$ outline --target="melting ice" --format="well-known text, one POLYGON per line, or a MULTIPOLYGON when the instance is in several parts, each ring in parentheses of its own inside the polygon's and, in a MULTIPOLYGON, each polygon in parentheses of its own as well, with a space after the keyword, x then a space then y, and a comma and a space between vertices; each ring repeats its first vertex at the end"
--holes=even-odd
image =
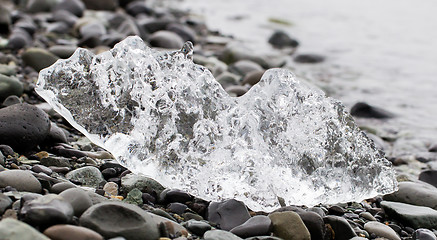
POLYGON ((218 200, 232 198, 242 200, 252 209, 271 210, 279 206, 278 197, 282 197, 286 204, 303 204, 308 205, 356 201, 394 191, 397 185, 394 171, 383 155, 359 129, 341 103, 325 96, 322 92, 298 82, 290 71, 278 69, 267 70, 260 82, 242 97, 230 97, 207 69, 192 62, 185 51, 159 52, 149 48, 139 37, 129 37, 109 51, 96 55, 85 49, 78 49, 73 56, 66 60, 60 60, 40 73, 36 91, 76 128, 92 141, 111 152, 120 162, 134 172, 146 174, 170 188, 178 188, 208 200, 218 200))

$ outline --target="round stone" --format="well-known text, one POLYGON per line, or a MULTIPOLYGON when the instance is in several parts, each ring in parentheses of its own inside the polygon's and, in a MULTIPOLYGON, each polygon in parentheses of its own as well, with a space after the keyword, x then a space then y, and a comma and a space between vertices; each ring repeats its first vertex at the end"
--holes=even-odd
POLYGON ((59 58, 48 51, 44 49, 40 48, 29 48, 22 54, 22 58, 25 64, 32 67, 33 68, 38 72, 44 68, 48 67, 54 63, 59 59, 59 58))
POLYGON ((50 190, 51 194, 52 193, 58 194, 67 189, 78 187, 76 185, 70 182, 61 182, 53 185, 52 186, 50 190))
POLYGON ((149 39, 149 43, 154 47, 157 47, 171 49, 181 49, 184 43, 183 39, 177 34, 173 32, 164 30, 163 30, 155 32, 151 35, 149 39))
POLYGON ((23 92, 23 87, 22 83, 15 78, 0 74, 0 101, 3 101, 10 96, 21 96, 23 92))
POLYGON ((377 236, 386 238, 390 240, 401 240, 401 239, 392 228, 382 223, 375 221, 371 221, 364 224, 364 229, 371 234, 372 233, 376 235, 377 236))
POLYGON ((40 182, 32 175, 30 171, 18 170, 10 170, 8 171, 4 171, 0 172, 0 188, 7 187, 5 186, 10 186, 20 191, 39 193, 43 190, 42 189, 40 182))
POLYGON ((244 203, 240 201, 234 199, 230 199, 222 202, 213 202, 209 204, 208 211, 208 221, 214 223, 221 229, 228 231, 235 227, 240 225, 247 221, 251 217, 244 203))
POLYGON ((304 224, 302 220, 297 213, 290 211, 284 212, 274 212, 268 216, 271 220, 273 228, 272 231, 275 236, 285 239, 289 239, 292 240, 296 239, 309 240, 311 239, 310 234, 308 230, 304 224))
POLYGON ((97 188, 101 182, 105 181, 99 169, 95 167, 91 166, 88 166, 77 169, 76 169, 66 174, 66 178, 70 180, 73 180, 82 183, 82 185, 97 188))
POLYGON ((242 238, 246 238, 254 236, 258 236, 269 235, 272 227, 272 223, 269 217, 261 215, 260 215, 249 218, 245 223, 244 223, 230 230, 230 232, 231 232, 238 236, 242 238))
POLYGON ((436 240, 437 238, 435 234, 430 230, 429 229, 419 228, 421 229, 417 229, 413 234, 413 239, 416 240, 436 240))
POLYGON ((84 211, 85 211, 90 207, 93 205, 92 201, 90 197, 86 192, 86 191, 80 188, 69 188, 59 194, 59 196, 63 197, 64 199, 72 205, 74 211, 74 215, 78 217, 80 217, 84 211))
POLYGON ((12 200, 7 196, 2 193, 0 193, 0 215, 2 215, 6 210, 7 209, 12 206, 12 200))
POLYGON ((23 222, 12 218, 5 218, 0 221, 0 239, 19 240, 50 240, 50 239, 38 231, 34 228, 23 222))
POLYGON ((204 233, 204 240, 241 240, 243 239, 237 236, 232 233, 226 231, 220 230, 210 230, 204 233))
POLYGON ((51 239, 60 240, 103 240, 104 238, 98 233, 90 229, 83 227, 79 226, 59 224, 60 225, 55 225, 48 228, 44 231, 44 235, 45 235, 51 239))
POLYGON ((195 234, 200 237, 203 236, 206 231, 211 230, 212 227, 207 223, 202 221, 190 220, 183 225, 191 232, 195 234))
POLYGON ((118 237, 119 236, 132 240, 155 240, 159 238, 160 234, 157 225, 149 213, 134 205, 120 202, 113 202, 111 201, 98 204, 91 207, 88 210, 84 212, 80 218, 80 225, 94 230, 106 238, 118 237))

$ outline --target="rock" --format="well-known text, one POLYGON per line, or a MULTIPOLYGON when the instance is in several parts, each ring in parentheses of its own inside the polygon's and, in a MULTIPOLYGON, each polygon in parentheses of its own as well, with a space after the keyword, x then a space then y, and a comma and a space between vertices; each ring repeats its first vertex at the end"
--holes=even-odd
POLYGON ((2 105, 3 107, 7 107, 15 104, 19 104, 22 103, 20 98, 15 95, 11 95, 9 96, 3 101, 2 105))
POLYGON ((117 171, 113 168, 107 168, 101 171, 101 172, 104 178, 107 180, 107 179, 117 177, 117 171))
POLYGON ((162 192, 160 198, 163 199, 164 202, 169 203, 179 202, 180 203, 185 203, 192 200, 193 197, 191 195, 184 191, 177 189, 170 189, 172 190, 162 192))
POLYGON ((5 166, 5 158, 2 152, 0 150, 0 166, 5 166))
POLYGON ((132 189, 137 188, 142 192, 146 192, 152 194, 152 196, 159 196, 161 193, 165 188, 159 183, 153 179, 145 176, 146 175, 134 174, 127 174, 127 175, 121 178, 121 191, 126 193, 131 191, 132 189))
POLYGON ((249 73, 255 71, 263 71, 263 68, 258 64, 252 61, 248 60, 240 60, 234 63, 229 66, 229 71, 232 73, 239 74, 237 75, 245 76, 249 73))
POLYGON ((19 191, 21 191, 39 193, 43 190, 42 189, 40 182, 32 175, 30 171, 18 170, 10 170, 8 171, 4 171, 0 172, 0 188, 7 187, 5 186, 10 186, 14 188, 19 191))
POLYGON ((295 57, 294 56, 294 61, 298 63, 313 63, 311 64, 323 62, 325 59, 326 58, 320 55, 314 54, 300 54, 295 57))
POLYGON ((63 197, 65 201, 69 202, 72 206, 74 211, 74 215, 78 217, 80 217, 87 209, 93 205, 92 201, 90 197, 86 192, 86 191, 80 188, 70 188, 63 191, 58 195, 62 197, 63 197))
POLYGON ((59 58, 48 51, 44 49, 40 48, 29 48, 23 52, 22 57, 23 60, 26 65, 30 66, 38 72, 43 69, 50 66, 51 65, 56 62, 59 58))
POLYGON ((242 85, 248 84, 253 85, 257 84, 259 82, 265 71, 263 70, 255 70, 250 72, 245 75, 242 81, 242 85))
POLYGON ((243 239, 229 232, 221 230, 210 230, 204 233, 204 240, 241 240, 243 239))
POLYGON ((294 240, 307 240, 311 239, 310 234, 308 230, 304 224, 302 220, 297 213, 290 211, 284 212, 276 212, 272 213, 268 216, 271 220, 273 226, 272 231, 275 236, 285 239, 294 240))
POLYGON ((437 152, 437 144, 435 144, 431 146, 428 150, 430 152, 437 152))
POLYGON ((250 60, 257 63, 261 66, 266 69, 270 67, 269 63, 264 59, 261 56, 255 55, 253 51, 239 44, 228 44, 219 57, 220 60, 228 64, 231 64, 240 60, 250 60))
POLYGON ((11 16, 10 11, 6 8, 2 6, 0 6, 0 34, 8 34, 10 29, 11 23, 11 16))
POLYGON ((53 185, 50 190, 51 193, 59 194, 65 190, 72 188, 76 188, 77 186, 74 184, 70 182, 61 182, 53 185))
POLYGON ((103 240, 102 236, 96 232, 90 229, 84 227, 72 225, 68 225, 58 224, 60 225, 55 225, 50 227, 44 231, 44 235, 48 237, 53 240, 103 240))
MULTIPOLYGON (((61 23, 61 22, 67 25, 67 27, 71 28, 72 27, 76 24, 79 18, 72 13, 65 10, 58 10, 53 13, 52 17, 55 22, 61 23)), ((72 45, 53 45, 59 47, 59 46, 63 46, 67 47, 72 45)), ((56 54, 54 55, 56 55, 62 58, 62 57, 56 54)), ((50 48, 49 49, 49 51, 51 52, 54 53, 51 51, 50 50, 50 48)))
POLYGON ((296 212, 300 217, 307 228, 310 234, 312 240, 321 239, 323 239, 325 232, 325 225, 322 217, 318 214, 314 212, 310 211, 307 211, 303 212, 296 212))
POLYGON ((350 112, 352 116, 366 118, 370 118, 383 119, 390 118, 394 117, 394 115, 380 108, 372 106, 366 103, 362 102, 358 102, 352 107, 350 112))
POLYGON ((135 205, 119 202, 113 202, 112 201, 98 204, 91 207, 81 215, 80 220, 80 225, 93 230, 99 233, 105 238, 111 238, 120 236, 130 240, 155 240, 159 238, 160 234, 157 225, 150 214, 135 205))
POLYGON ((153 47, 157 47, 171 49, 179 49, 183 47, 184 42, 182 38, 180 36, 173 32, 164 30, 161 30, 154 33, 150 36, 148 40, 151 46, 153 47))
POLYGON ((187 205, 181 203, 176 202, 168 204, 167 209, 171 212, 175 213, 179 215, 181 215, 188 209, 187 205))
POLYGON ((11 218, 5 218, 0 221, 0 239, 15 240, 50 240, 50 239, 32 227, 25 223, 11 218))
POLYGON ((167 234, 171 236, 183 236, 187 237, 188 235, 188 231, 182 226, 176 222, 164 217, 158 215, 152 214, 150 214, 157 227, 158 225, 162 235, 166 235, 167 234))
POLYGON ((426 182, 434 186, 435 187, 437 187, 437 170, 425 170, 427 171, 422 171, 419 175, 419 180, 426 182))
POLYGON ((223 72, 216 78, 217 80, 221 85, 224 89, 237 85, 241 77, 235 74, 227 72, 223 72))
POLYGON ((31 149, 43 141, 47 136, 50 130, 50 123, 48 115, 43 111, 33 105, 25 104, 16 104, 11 106, 0 109, 0 144, 6 144, 18 151, 23 151, 31 149))
POLYGON ((437 238, 435 234, 430 230, 429 229, 419 228, 421 229, 417 229, 413 234, 413 240, 437 240, 437 238))
POLYGON ((268 41, 273 47, 278 48, 282 48, 289 47, 294 48, 298 46, 299 45, 298 41, 297 41, 289 36, 288 34, 282 31, 275 31, 270 37, 268 41))
POLYGON ((203 236, 205 232, 211 230, 212 227, 207 223, 202 221, 190 220, 183 225, 189 230, 189 231, 201 237, 203 236))
POLYGON ((143 204, 142 196, 142 192, 139 189, 135 188, 128 193, 126 199, 124 201, 128 203, 136 205, 140 205, 143 204))
POLYGON ((105 181, 101 173, 98 168, 91 166, 87 166, 72 171, 68 173, 67 173, 65 177, 70 180, 73 180, 82 183, 82 185, 97 188, 101 182, 105 181))
POLYGON ((375 221, 377 220, 371 213, 367 212, 363 212, 359 214, 359 216, 364 218, 370 221, 375 221))
POLYGON ((51 23, 46 26, 46 31, 51 33, 62 34, 68 34, 70 31, 70 25, 65 21, 60 21, 52 23, 51 23))
POLYGON ((0 74, 2 74, 8 76, 16 75, 16 66, 12 65, 0 64, 0 74))
POLYGON ((51 46, 48 50, 53 54, 59 57, 60 58, 68 58, 74 53, 77 48, 77 46, 71 45, 53 45, 55 46, 51 46))
POLYGON ((58 224, 70 223, 73 218, 73 208, 70 203, 66 201, 60 196, 53 194, 48 194, 30 201, 26 201, 20 211, 20 215, 22 220, 27 223, 42 230, 43 230, 53 225, 58 224))
POLYGON ((251 217, 246 207, 243 202, 234 199, 230 199, 222 202, 211 202, 208 208, 208 221, 209 221, 217 225, 221 229, 228 231, 235 227, 240 225, 247 221, 251 217))
POLYGON ((45 173, 47 175, 51 175, 53 171, 49 168, 45 166, 38 164, 33 166, 32 166, 31 170, 36 173, 45 173))
POLYGON ((28 2, 27 0, 26 11, 30 13, 49 12, 54 8, 54 3, 55 5, 56 1, 46 0, 29 0, 28 2))
POLYGON ((118 7, 118 0, 82 0, 86 7, 86 9, 96 10, 113 11, 118 7))
POLYGON ((433 209, 428 207, 416 206, 408 204, 403 203, 386 201, 382 201, 381 206, 385 213, 390 217, 398 220, 407 226, 410 226, 414 228, 437 228, 437 211, 433 209))
POLYGON ((144 19, 146 20, 141 20, 137 21, 141 29, 148 33, 154 33, 161 30, 165 30, 168 25, 173 22, 175 22, 173 20, 165 19, 144 19))
POLYGON ((78 17, 82 17, 85 7, 84 3, 80 0, 63 0, 59 2, 58 2, 54 9, 54 11, 64 10, 69 12, 73 14, 78 17))
POLYGON ((196 33, 189 27, 185 25, 178 23, 172 23, 167 26, 166 30, 173 32, 177 34, 181 37, 184 42, 186 41, 190 41, 194 44, 196 44, 196 33))
POLYGON ((242 238, 246 238, 254 236, 258 236, 269 235, 272 227, 272 222, 269 217, 261 215, 260 215, 249 218, 245 223, 244 223, 230 230, 230 232, 242 238))
POLYGON ((12 200, 7 196, 2 193, 0 193, 0 216, 3 215, 3 214, 6 210, 7 209, 12 206, 12 200))
POLYGON ((338 240, 349 240, 349 239, 357 236, 357 235, 353 229, 347 221, 347 220, 341 217, 329 215, 323 218, 325 224, 329 224, 331 228, 335 235, 335 239, 338 240))
POLYGON ((50 167, 50 166, 61 167, 66 167, 71 168, 70 159, 62 157, 55 157, 49 156, 41 159, 40 162, 42 165, 50 167))
POLYGON ((383 199, 389 201, 401 202, 415 205, 420 206, 424 206, 432 208, 437 210, 437 189, 430 185, 412 182, 399 182, 398 187, 398 191, 383 196, 383 199))
POLYGON ((144 1, 132 1, 125 7, 126 11, 129 15, 136 16, 139 14, 144 14, 148 15, 152 13, 153 11, 154 10, 149 7, 148 7, 146 2, 144 1))
POLYGON ((328 208, 328 214, 331 215, 341 216, 344 215, 345 212, 343 208, 337 205, 334 205, 328 208))
POLYGON ((50 131, 47 137, 46 142, 51 143, 67 143, 67 138, 64 131, 54 123, 52 121, 51 124, 50 131))
POLYGON ((371 221, 364 224, 364 228, 368 233, 372 234, 372 233, 379 237, 383 237, 388 239, 391 240, 401 240, 401 239, 396 233, 393 229, 386 225, 382 223, 375 221, 371 221))
POLYGON ((16 28, 14 29, 13 29, 11 34, 9 35, 7 47, 12 49, 17 50, 28 46, 31 45, 32 41, 32 36, 26 31, 21 28, 16 28))
POLYGON ((118 185, 116 183, 112 182, 108 182, 104 185, 103 189, 106 193, 112 196, 117 196, 118 194, 118 185))
POLYGON ((16 96, 21 96, 23 92, 23 86, 21 82, 15 78, 6 76, 7 75, 0 74, 0 101, 4 101, 7 97, 15 95, 16 96))
POLYGON ((81 26, 79 30, 80 34, 83 38, 94 37, 98 37, 98 38, 107 33, 105 26, 100 22, 96 21, 92 21, 88 23, 81 26))
POLYGON ((238 97, 244 95, 248 90, 248 88, 244 86, 234 85, 236 86, 230 86, 225 89, 228 94, 232 96, 236 96, 238 97))

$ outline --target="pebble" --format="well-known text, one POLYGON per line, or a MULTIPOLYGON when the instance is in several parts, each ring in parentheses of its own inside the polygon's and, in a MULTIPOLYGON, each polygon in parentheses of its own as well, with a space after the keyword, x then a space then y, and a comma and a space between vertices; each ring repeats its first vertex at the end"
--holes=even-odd
POLYGON ((242 81, 242 85, 248 84, 253 85, 257 84, 261 79, 265 71, 263 70, 255 70, 250 72, 245 75, 242 81))
POLYGON ((260 215, 249 218, 245 223, 244 223, 231 229, 230 232, 242 238, 246 238, 256 236, 270 235, 270 234, 272 227, 272 222, 269 217, 261 215, 260 215))
POLYGON ((150 36, 148 40, 151 46, 156 47, 170 49, 179 49, 183 47, 184 42, 182 38, 180 36, 173 32, 165 30, 162 30, 155 32, 150 36))
POLYGON ((70 160, 69 158, 59 157, 49 156, 41 159, 40 162, 42 165, 50 167, 50 166, 59 167, 66 167, 70 168, 71 167, 70 160))
POLYGON ((237 75, 232 73, 226 72, 224 72, 217 76, 216 79, 221 85, 224 89, 237 85, 239 81, 240 77, 240 76, 237 75))
POLYGON ((135 17, 136 16, 140 14, 144 14, 149 15, 154 11, 149 7, 148 7, 146 2, 144 1, 135 1, 128 3, 125 9, 127 13, 135 17))
POLYGON ((337 205, 334 205, 328 208, 328 214, 331 215, 341 216, 344 215, 345 212, 343 208, 337 205))
POLYGON ((9 96, 3 101, 2 105, 3 107, 7 107, 15 104, 19 104, 22 103, 20 98, 15 95, 11 95, 9 96))
POLYGON ((60 225, 55 225, 48 228, 44 231, 44 235, 48 237, 53 240, 103 240, 104 238, 98 233, 90 229, 84 227, 72 225, 62 224, 58 224, 60 225))
POLYGON ((159 196, 164 189, 165 189, 160 183, 153 179, 141 174, 133 174, 131 173, 121 178, 121 191, 127 193, 131 191, 132 189, 137 188, 142 192, 145 192, 150 194, 153 196, 159 196))
POLYGON ((386 201, 382 201, 381 206, 385 213, 390 217, 397 220, 406 225, 415 228, 435 228, 437 225, 437 211, 431 208, 427 207, 417 206, 403 203, 386 201))
POLYGON ((194 30, 187 26, 179 23, 169 23, 171 24, 167 25, 166 30, 173 32, 177 34, 181 37, 184 42, 186 41, 190 41, 194 44, 196 44, 196 34, 194 30))
POLYGON ((52 186, 50 190, 51 193, 59 194, 64 191, 71 188, 75 188, 78 187, 74 184, 68 181, 64 182, 57 183, 52 186))
POLYGON ((2 193, 0 193, 0 216, 9 208, 11 207, 13 202, 12 201, 10 198, 2 193))
POLYGON ((358 102, 351 108, 350 112, 352 116, 364 118, 368 118, 385 119, 394 117, 394 115, 380 108, 372 106, 366 103, 362 102, 358 102))
POLYGON ((11 16, 10 11, 6 8, 2 6, 0 6, 0 34, 8 34, 10 29, 10 26, 12 22, 11 20, 11 16))
POLYGON ((4 171, 0 172, 0 188, 7 187, 5 186, 10 186, 14 188, 19 191, 21 191, 39 193, 43 190, 40 183, 35 176, 34 177, 30 171, 20 170, 7 170, 9 171, 4 171))
POLYGON ((177 189, 172 189, 168 191, 163 191, 160 196, 161 200, 162 198, 164 202, 168 203, 172 203, 176 202, 181 203, 185 203, 192 200, 193 197, 191 195, 184 191, 177 189))
POLYGON ((422 171, 419 175, 419 180, 423 181, 432 185, 435 187, 437 187, 437 170, 425 170, 427 171, 422 171))
POLYGON ((245 86, 242 86, 236 85, 234 86, 230 86, 225 88, 225 90, 229 95, 238 97, 244 95, 248 90, 249 89, 245 86))
POLYGON ((16 74, 16 66, 12 65, 0 64, 0 74, 6 75, 7 76, 11 76, 16 74))
POLYGON ((34 228, 23 222, 12 218, 5 218, 0 221, 0 239, 15 240, 50 240, 50 239, 38 231, 34 228))
POLYGON ((430 230, 429 229, 419 228, 418 230, 417 228, 413 234, 413 239, 416 240, 437 240, 437 238, 435 234, 430 230))
POLYGON ((359 214, 359 216, 364 218, 370 221, 375 221, 377 220, 371 213, 367 212, 363 212, 359 214))
POLYGON ((244 203, 240 201, 234 199, 230 199, 222 202, 211 202, 208 208, 208 221, 209 221, 217 225, 221 229, 229 231, 233 228, 242 224, 247 221, 251 217, 244 203))
POLYGON ((304 223, 310 233, 312 239, 323 239, 323 238, 325 234, 325 225, 322 217, 318 214, 314 212, 310 211, 305 211, 307 212, 297 212, 300 217, 304 223))
POLYGON ((283 48, 288 47, 295 48, 299 45, 298 41, 292 38, 286 33, 283 31, 275 31, 270 37, 268 41, 273 47, 278 48, 283 48))
POLYGON ((82 1, 85 5, 87 9, 97 10, 110 11, 114 11, 118 6, 118 0, 82 0, 82 1))
POLYGON ((401 239, 396 233, 393 229, 386 225, 382 223, 375 221, 371 221, 364 224, 364 229, 371 234, 373 233, 374 234, 379 237, 383 237, 388 239, 391 240, 401 240, 401 239))
POLYGON ((21 96, 23 92, 23 86, 21 82, 15 78, 0 74, 0 101, 4 101, 7 97, 15 95, 16 96, 21 96))
POLYGON ((72 45, 53 45, 55 46, 51 46, 48 50, 53 54, 59 57, 60 58, 67 58, 71 57, 77 48, 76 46, 72 45))
POLYGON ((259 64, 249 60, 240 60, 230 65, 229 66, 228 68, 229 72, 234 73, 240 75, 244 77, 245 76, 249 73, 255 71, 263 71, 263 69, 259 64))
POLYGON ((111 201, 98 204, 91 207, 88 210, 84 212, 80 218, 80 225, 91 229, 99 233, 105 238, 119 237, 120 236, 130 240, 155 240, 159 238, 160 234, 157 225, 150 214, 146 212, 137 206, 121 202, 113 202, 111 201))
POLYGON ((178 214, 178 215, 182 215, 188 208, 185 204, 179 203, 177 202, 173 202, 175 203, 170 203, 167 207, 167 209, 171 212, 178 214))
POLYGON ((286 211, 284 212, 276 212, 272 213, 267 216, 271 219, 272 225, 272 231, 275 236, 285 239, 294 240, 311 240, 310 234, 308 230, 302 220, 297 213, 290 211, 286 211))
POLYGON ((40 172, 44 173, 48 175, 51 175, 53 171, 49 168, 45 166, 39 164, 35 164, 37 165, 32 166, 31 170, 36 173, 40 173, 40 172))
POLYGON ((118 194, 118 185, 114 182, 108 182, 104 185, 103 189, 106 193, 113 196, 117 196, 118 194))
POLYGON ((414 182, 400 182, 398 185, 398 191, 383 196, 383 199, 388 201, 401 202, 415 205, 420 206, 424 206, 432 208, 437 210, 437 188, 427 184, 423 184, 414 182))
POLYGON ((84 3, 80 0, 63 0, 59 2, 58 2, 56 6, 54 7, 54 11, 64 10, 69 12, 73 14, 78 17, 82 17, 83 13, 84 13, 85 7, 84 3))
POLYGON ((189 231, 201 237, 203 236, 205 232, 211 230, 212 227, 207 223, 203 221, 192 220, 188 220, 184 225, 189 231))
MULTIPOLYGON (((69 28, 73 27, 77 22, 79 18, 72 13, 65 10, 56 10, 52 15, 53 21, 66 24, 68 28, 69 28)), ((50 50, 50 48, 49 49, 49 51, 51 52, 54 53, 51 51, 50 50)), ((70 45, 66 45, 64 46, 68 46, 70 45)), ((72 29, 68 29, 70 30, 72 29)), ((55 55, 57 55, 56 53, 55 55)))
POLYGON ((80 168, 79 168, 69 172, 64 176, 69 180, 73 180, 79 182, 84 186, 87 186, 97 188, 101 182, 105 181, 99 169, 93 166, 88 166, 80 168))
POLYGON ((221 230, 210 230, 204 233, 204 240, 241 240, 243 239, 229 232, 221 230))
POLYGON ((295 57, 294 58, 293 60, 298 63, 309 63, 313 64, 323 62, 325 59, 326 58, 320 55, 314 54, 300 54, 295 57))
POLYGON ((124 201, 128 203, 136 205, 140 205, 143 204, 142 193, 139 189, 135 188, 128 193, 126 199, 124 201))
POLYGON ((323 219, 325 223, 330 225, 330 227, 334 233, 336 238, 334 239, 339 240, 349 240, 349 239, 357 236, 357 235, 346 219, 342 218, 343 217, 329 215, 323 218, 323 219))
POLYGON ((21 28, 14 28, 9 36, 8 41, 7 47, 15 50, 23 48, 28 46, 31 45, 32 41, 32 37, 28 32, 21 28))
POLYGON ((29 224, 42 230, 43 230, 53 225, 58 224, 68 223, 72 221, 74 212, 73 208, 70 203, 66 201, 60 196, 53 194, 48 194, 41 197, 28 201, 26 201, 20 211, 20 219, 29 224))
POLYGON ((30 13, 31 13, 50 12, 54 7, 55 1, 45 0, 29 0, 28 2, 27 0, 26 11, 30 13))
POLYGON ((28 48, 23 52, 22 57, 23 60, 25 64, 31 67, 37 71, 38 72, 43 69, 50 66, 58 60, 59 58, 48 51, 44 49, 40 48, 28 48))
POLYGON ((67 138, 64 131, 54 123, 52 121, 49 133, 46 139, 46 142, 51 143, 68 143, 67 138))
POLYGON ((80 217, 87 209, 93 205, 92 201, 90 197, 86 192, 86 191, 80 188, 70 188, 63 191, 58 195, 62 197, 63 197, 64 200, 70 203, 73 208, 75 216, 80 217))

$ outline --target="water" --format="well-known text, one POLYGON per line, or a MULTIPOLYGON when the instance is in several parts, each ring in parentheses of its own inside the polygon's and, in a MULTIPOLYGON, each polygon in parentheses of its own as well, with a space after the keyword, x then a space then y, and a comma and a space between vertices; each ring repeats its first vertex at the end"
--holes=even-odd
POLYGON ((243 41, 254 49, 270 51, 267 41, 274 29, 283 29, 300 41, 297 53, 316 53, 327 57, 325 63, 310 66, 291 62, 287 67, 294 69, 297 74, 326 87, 333 96, 339 99, 349 108, 358 101, 364 101, 372 105, 383 108, 397 115, 394 119, 385 122, 365 121, 362 124, 376 128, 382 136, 391 136, 397 139, 387 151, 388 155, 397 156, 403 154, 426 151, 430 144, 437 144, 437 94, 435 84, 437 80, 437 14, 437 2, 433 0, 414 1, 410 0, 356 1, 342 0, 320 1, 288 0, 223 0, 217 1, 185 0, 173 4, 204 17, 209 28, 218 30, 222 33, 232 35, 243 41), (275 24, 268 20, 272 18, 284 20, 292 25, 275 24))

